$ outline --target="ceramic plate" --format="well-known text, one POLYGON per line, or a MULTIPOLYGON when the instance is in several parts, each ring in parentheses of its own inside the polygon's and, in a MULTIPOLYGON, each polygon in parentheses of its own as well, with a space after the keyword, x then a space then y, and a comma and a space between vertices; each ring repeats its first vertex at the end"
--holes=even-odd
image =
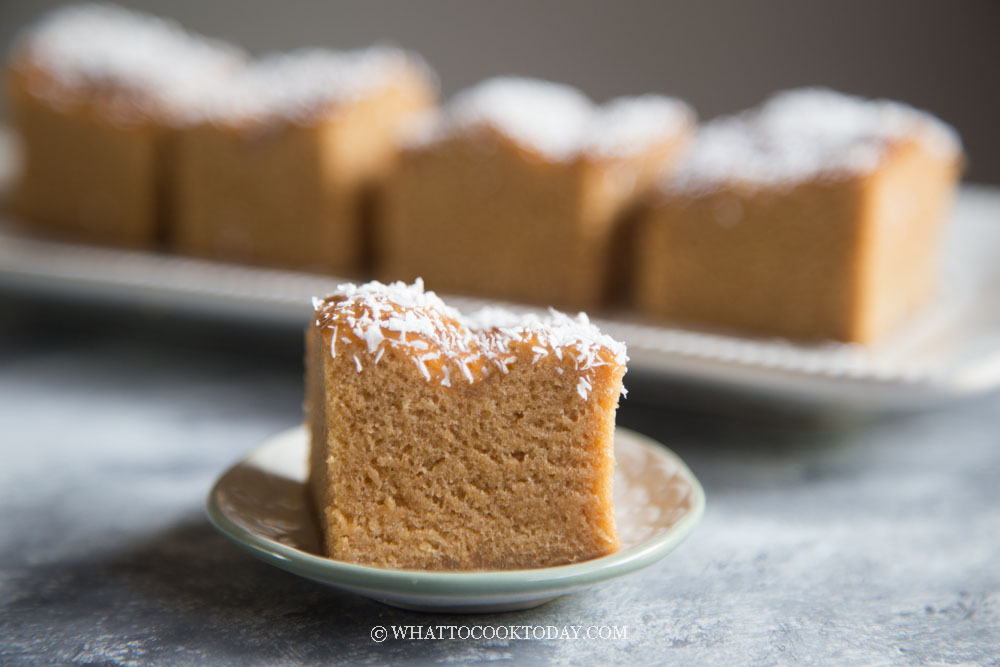
POLYGON ((532 608, 555 598, 646 567, 663 558, 688 536, 702 515, 706 501, 701 486, 686 465, 669 449, 636 433, 619 428, 615 437, 616 470, 615 483, 616 516, 623 548, 613 555, 572 565, 526 570, 474 572, 441 572, 379 569, 329 559, 319 555, 319 533, 306 503, 307 435, 301 426, 272 438, 221 476, 207 499, 208 516, 218 530, 256 557, 289 572, 395 606, 424 611, 457 612, 493 612, 532 608))

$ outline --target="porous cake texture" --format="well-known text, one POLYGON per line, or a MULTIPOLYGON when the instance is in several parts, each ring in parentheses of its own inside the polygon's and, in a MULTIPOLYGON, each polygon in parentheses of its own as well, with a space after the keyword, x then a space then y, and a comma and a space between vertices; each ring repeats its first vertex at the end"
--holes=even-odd
POLYGON ((22 144, 23 165, 13 198, 14 209, 36 228, 91 241, 132 246, 150 246, 160 238, 165 214, 163 196, 169 171, 166 163, 171 132, 203 94, 216 86, 244 62, 244 54, 235 47, 188 33, 172 22, 107 5, 79 5, 53 11, 20 36, 8 58, 6 85, 12 118, 22 144))
POLYGON ((500 78, 486 81, 457 95, 441 113, 428 114, 407 133, 399 166, 390 176, 382 196, 378 243, 380 254, 379 273, 383 278, 411 280, 420 274, 440 290, 587 309, 605 301, 611 288, 615 250, 628 209, 680 152, 693 126, 694 116, 688 106, 674 99, 653 95, 617 99, 598 107, 575 88, 532 79, 500 78))
POLYGON ((466 570, 534 568, 582 561, 612 553, 618 548, 612 497, 614 420, 626 364, 625 346, 598 331, 582 314, 574 318, 552 310, 547 316, 519 315, 493 308, 466 317, 446 305, 419 281, 412 283, 341 285, 332 296, 315 300, 315 320, 307 334, 307 420, 311 437, 310 490, 322 530, 326 554, 331 558, 387 568, 466 570))
POLYGON ((934 293, 943 224, 962 163, 961 143, 953 130, 928 114, 895 102, 866 100, 821 89, 802 89, 778 94, 758 108, 708 123, 699 131, 689 151, 653 199, 638 227, 636 249, 636 297, 639 309, 649 316, 761 335, 871 343, 891 332, 934 293))
POLYGON ((435 103, 437 79, 417 56, 391 48, 375 47, 359 51, 341 52, 311 49, 262 57, 204 100, 195 120, 182 132, 177 149, 177 171, 172 245, 181 252, 205 257, 357 275, 367 267, 371 244, 368 198, 371 187, 380 180, 396 158, 398 131, 409 116, 435 103))

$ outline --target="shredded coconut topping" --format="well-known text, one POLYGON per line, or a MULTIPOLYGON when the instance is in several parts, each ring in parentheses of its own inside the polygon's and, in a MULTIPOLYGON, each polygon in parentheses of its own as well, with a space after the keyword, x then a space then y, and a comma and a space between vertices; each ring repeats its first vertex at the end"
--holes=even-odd
POLYGON ((339 105, 364 98, 397 81, 400 76, 416 74, 428 81, 429 85, 436 85, 435 75, 419 56, 398 49, 386 47, 373 47, 365 49, 340 52, 314 48, 266 55, 247 66, 226 85, 219 88, 204 100, 199 113, 202 119, 213 121, 235 121, 249 119, 280 118, 298 122, 307 122, 339 105))
MULTIPOLYGON (((436 381, 445 386, 452 386, 458 377, 470 384, 489 374, 494 367, 506 375, 510 366, 519 362, 518 348, 528 349, 532 364, 553 353, 560 360, 567 359, 578 373, 577 392, 585 401, 593 386, 593 375, 600 366, 627 364, 626 345, 600 332, 582 312, 574 317, 551 309, 547 315, 519 314, 495 307, 485 308, 467 317, 448 306, 432 291, 425 291, 421 279, 410 285, 400 282, 387 285, 374 281, 360 285, 340 284, 333 294, 325 298, 313 300, 317 325, 332 331, 331 340, 348 330, 350 336, 341 339, 359 344, 375 361, 364 365, 355 354, 354 359, 358 373, 378 363, 387 348, 405 349, 427 381, 436 381)), ((337 357, 336 346, 331 342, 330 355, 337 357)))
POLYGON ((500 77, 490 79, 457 94, 441 114, 427 116, 413 128, 408 143, 415 145, 432 143, 482 127, 489 127, 553 160, 571 160, 583 154, 605 157, 626 157, 646 149, 651 142, 671 139, 693 124, 694 115, 690 107, 676 99, 655 95, 615 99, 599 107, 578 90, 569 86, 527 78, 500 77))
POLYGON ((51 81, 37 83, 40 89, 31 91, 43 97, 60 97, 95 88, 113 89, 123 97, 123 114, 180 113, 206 92, 214 88, 245 61, 245 54, 235 46, 189 33, 174 22, 105 4, 85 4, 61 8, 51 12, 22 35, 13 54, 15 65, 22 63, 42 70, 51 81))
POLYGON ((883 100, 868 100, 823 89, 806 88, 778 93, 761 106, 738 115, 715 119, 700 128, 689 152, 664 183, 664 189, 671 192, 691 192, 708 191, 729 183, 740 182, 755 185, 773 185, 792 184, 822 177, 869 173, 877 167, 892 144, 907 140, 919 141, 928 151, 946 158, 958 156, 962 145, 955 130, 929 114, 900 103, 883 100))

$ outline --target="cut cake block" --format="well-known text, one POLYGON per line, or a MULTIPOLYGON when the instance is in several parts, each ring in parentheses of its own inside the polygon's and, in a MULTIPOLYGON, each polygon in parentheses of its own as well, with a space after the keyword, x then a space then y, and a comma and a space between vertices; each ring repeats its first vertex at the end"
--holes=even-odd
POLYGON ((386 568, 461 570, 534 568, 582 561, 612 553, 619 547, 613 509, 614 421, 627 359, 624 345, 600 333, 582 314, 574 318, 552 311, 547 317, 520 316, 494 308, 466 317, 444 303, 417 283, 341 285, 332 296, 315 300, 315 321, 307 334, 307 422, 311 433, 310 490, 322 530, 326 554, 331 558, 386 568))
POLYGON ((654 95, 616 99, 598 108, 575 88, 531 79, 500 78, 489 80, 457 95, 442 112, 413 125, 405 140, 402 160, 388 181, 382 197, 378 231, 379 274, 382 278, 410 280, 421 275, 439 290, 575 308, 591 308, 607 300, 612 283, 614 252, 624 213, 672 161, 692 130, 694 117, 689 107, 676 100, 654 95))
POLYGON ((398 129, 412 113, 426 109, 436 100, 436 80, 424 63, 414 55, 390 48, 372 48, 353 52, 336 52, 314 49, 268 56, 254 63, 203 103, 202 116, 185 129, 178 144, 175 212, 172 243, 181 252, 205 257, 357 275, 366 268, 370 246, 366 197, 395 159, 398 129))
POLYGON ((187 33, 171 22, 107 5, 79 5, 53 11, 21 35, 8 59, 6 83, 13 121, 23 147, 22 170, 12 198, 13 210, 36 230, 97 242, 131 246, 151 246, 158 241, 162 231, 165 203, 162 198, 168 171, 165 155, 171 129, 182 118, 190 104, 244 63, 243 53, 234 47, 187 33))
POLYGON ((962 163, 961 143, 953 130, 928 114, 895 102, 865 100, 820 89, 802 89, 779 94, 757 109, 709 122, 697 135, 691 149, 651 203, 637 232, 636 297, 639 309, 649 316, 767 336, 872 343, 895 329, 934 293, 943 225, 962 163))

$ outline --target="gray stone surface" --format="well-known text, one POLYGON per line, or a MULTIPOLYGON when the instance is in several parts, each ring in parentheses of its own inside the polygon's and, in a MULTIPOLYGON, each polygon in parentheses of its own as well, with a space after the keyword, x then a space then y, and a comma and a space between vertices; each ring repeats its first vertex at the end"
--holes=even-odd
POLYGON ((203 500, 216 474, 257 442, 299 421, 301 391, 297 335, 262 337, 194 322, 166 327, 161 317, 135 326, 107 314, 54 318, 0 297, 0 558, 0 664, 65 663, 463 663, 485 661, 568 664, 891 663, 959 662, 997 663, 1000 648, 1000 394, 934 413, 853 424, 730 414, 725 404, 710 412, 681 411, 658 402, 666 390, 650 382, 636 386, 620 412, 620 423, 658 438, 687 460, 706 488, 710 503, 702 524, 674 554, 648 570, 527 612, 487 616, 436 616, 404 612, 309 582, 259 563, 214 533, 203 516, 203 500), (374 625, 625 626, 627 638, 615 640, 371 640, 374 625))

